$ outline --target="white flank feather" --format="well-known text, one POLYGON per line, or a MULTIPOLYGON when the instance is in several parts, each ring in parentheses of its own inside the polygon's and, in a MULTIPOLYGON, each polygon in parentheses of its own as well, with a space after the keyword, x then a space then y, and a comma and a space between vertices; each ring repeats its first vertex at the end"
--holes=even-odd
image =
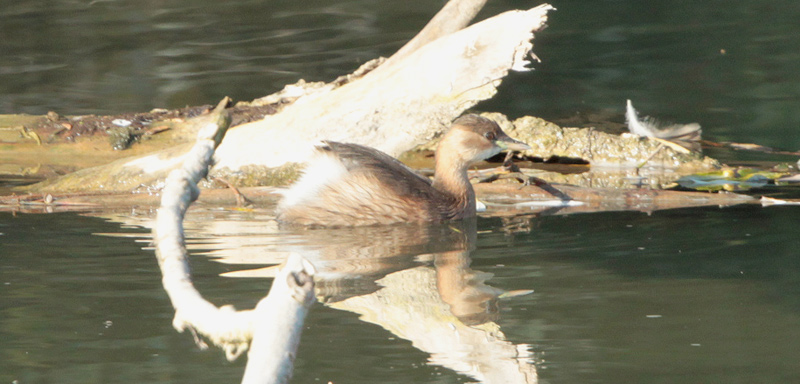
POLYGON ((317 150, 309 161, 307 166, 299 180, 287 189, 281 192, 284 198, 280 203, 279 210, 293 206, 310 200, 314 200, 321 189, 326 185, 330 184, 344 176, 347 172, 346 168, 336 157, 322 151, 317 150))

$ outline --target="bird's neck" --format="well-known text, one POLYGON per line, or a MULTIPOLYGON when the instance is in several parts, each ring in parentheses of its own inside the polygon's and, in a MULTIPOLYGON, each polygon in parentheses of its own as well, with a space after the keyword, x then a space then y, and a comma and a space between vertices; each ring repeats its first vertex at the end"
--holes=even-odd
POLYGON ((448 156, 441 151, 437 151, 433 184, 434 188, 446 194, 452 198, 454 207, 459 211, 464 210, 465 215, 457 215, 460 217, 474 216, 476 207, 475 196, 474 190, 469 180, 467 173, 470 164, 455 156, 448 156))

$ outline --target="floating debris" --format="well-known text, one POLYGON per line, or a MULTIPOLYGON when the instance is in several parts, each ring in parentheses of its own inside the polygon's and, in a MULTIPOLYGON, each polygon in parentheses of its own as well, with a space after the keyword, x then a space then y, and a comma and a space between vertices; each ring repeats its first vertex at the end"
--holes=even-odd
POLYGON ((497 297, 500 299, 506 299, 524 296, 530 294, 534 292, 534 290, 513 290, 511 291, 507 291, 503 293, 502 293, 497 297))
POLYGON ((800 199, 779 199, 762 196, 761 203, 763 207, 777 205, 800 205, 800 199))
POLYGON ((120 127, 127 127, 131 125, 132 123, 131 121, 124 119, 116 119, 112 120, 112 124, 113 124, 120 127))
POLYGON ((795 174, 795 175, 783 177, 777 180, 778 182, 783 183, 796 183, 800 182, 800 174, 795 174))
POLYGON ((515 207, 563 207, 580 206, 585 204, 584 202, 573 200, 556 199, 552 200, 545 200, 527 201, 514 204, 515 207))

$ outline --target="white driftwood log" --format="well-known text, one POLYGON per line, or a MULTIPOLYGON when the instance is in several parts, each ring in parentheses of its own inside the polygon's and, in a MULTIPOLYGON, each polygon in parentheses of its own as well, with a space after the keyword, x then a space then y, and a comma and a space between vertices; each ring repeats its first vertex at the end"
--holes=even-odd
POLYGON ((456 1, 449 1, 428 23, 417 35, 394 54, 391 57, 390 61, 398 61, 419 48, 439 38, 458 31, 466 27, 474 18, 484 6, 487 0, 458 0, 456 1))
MULTIPOLYGON (((310 153, 312 144, 323 139, 353 142, 374 147, 395 156, 428 140, 469 107, 494 95, 497 87, 510 70, 525 71, 534 57, 531 52, 533 32, 543 28, 552 5, 544 4, 526 11, 509 11, 452 33, 447 29, 433 36, 444 35, 419 47, 431 36, 400 51, 400 56, 391 58, 364 76, 342 86, 304 96, 277 114, 232 129, 217 151, 217 168, 236 171, 251 165, 273 168, 304 161, 310 153)), ((452 0, 442 12, 461 3, 474 4, 474 1, 452 0)), ((474 16, 474 8, 465 13, 474 16)))
MULTIPOLYGON (((182 222, 189 205, 199 197, 197 182, 205 176, 215 149, 228 126, 211 123, 200 129, 197 142, 188 154, 182 167, 171 172, 167 178, 153 232, 158 262, 163 276, 162 283, 176 311, 172 325, 180 332, 189 329, 194 335, 197 342, 202 348, 206 347, 197 335, 201 335, 224 349, 229 360, 235 359, 251 345, 248 362, 243 381, 247 383, 286 383, 291 375, 294 358, 304 319, 310 305, 314 300, 313 266, 298 255, 291 255, 275 279, 268 295, 251 311, 237 311, 231 306, 217 307, 203 298, 192 284, 185 245, 182 222)), ((227 113, 221 107, 216 113, 227 113)))

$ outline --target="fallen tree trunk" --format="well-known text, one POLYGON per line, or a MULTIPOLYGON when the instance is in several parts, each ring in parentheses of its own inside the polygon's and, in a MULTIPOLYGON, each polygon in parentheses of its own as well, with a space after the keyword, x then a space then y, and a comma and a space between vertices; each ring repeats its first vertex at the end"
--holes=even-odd
POLYGON ((544 26, 550 6, 545 4, 527 11, 510 11, 435 40, 399 58, 391 58, 359 79, 327 92, 305 96, 279 113, 233 129, 215 155, 218 160, 214 173, 221 174, 234 173, 246 167, 279 168, 291 163, 303 162, 311 152, 312 144, 322 139, 353 142, 373 147, 395 156, 429 140, 448 126, 451 121, 473 105, 494 95, 497 87, 510 70, 526 70, 531 52, 533 33, 544 26))
MULTIPOLYGON (((451 0, 423 31, 396 55, 384 61, 378 60, 369 63, 352 75, 324 85, 302 83, 288 87, 274 97, 256 101, 252 105, 269 104, 276 98, 294 101, 276 113, 231 129, 215 156, 217 165, 212 171, 212 176, 222 176, 236 184, 245 185, 284 184, 296 176, 299 163, 304 162, 314 142, 324 139, 354 142, 374 147, 395 156, 428 140, 446 128, 453 119, 478 102, 492 97, 501 81, 511 70, 524 71, 530 63, 533 33, 543 28, 552 7, 546 4, 524 11, 509 11, 463 29, 481 8, 486 0, 451 0)), ((152 155, 125 160, 106 168, 100 167, 88 172, 68 175, 46 185, 48 191, 121 191, 136 188, 160 188, 160 184, 144 185, 137 183, 119 182, 122 177, 114 177, 122 169, 126 170, 125 176, 136 173, 163 175, 181 161, 174 152, 159 155, 161 166, 155 166, 152 155)), ((43 190, 41 185, 34 190, 43 190)))

